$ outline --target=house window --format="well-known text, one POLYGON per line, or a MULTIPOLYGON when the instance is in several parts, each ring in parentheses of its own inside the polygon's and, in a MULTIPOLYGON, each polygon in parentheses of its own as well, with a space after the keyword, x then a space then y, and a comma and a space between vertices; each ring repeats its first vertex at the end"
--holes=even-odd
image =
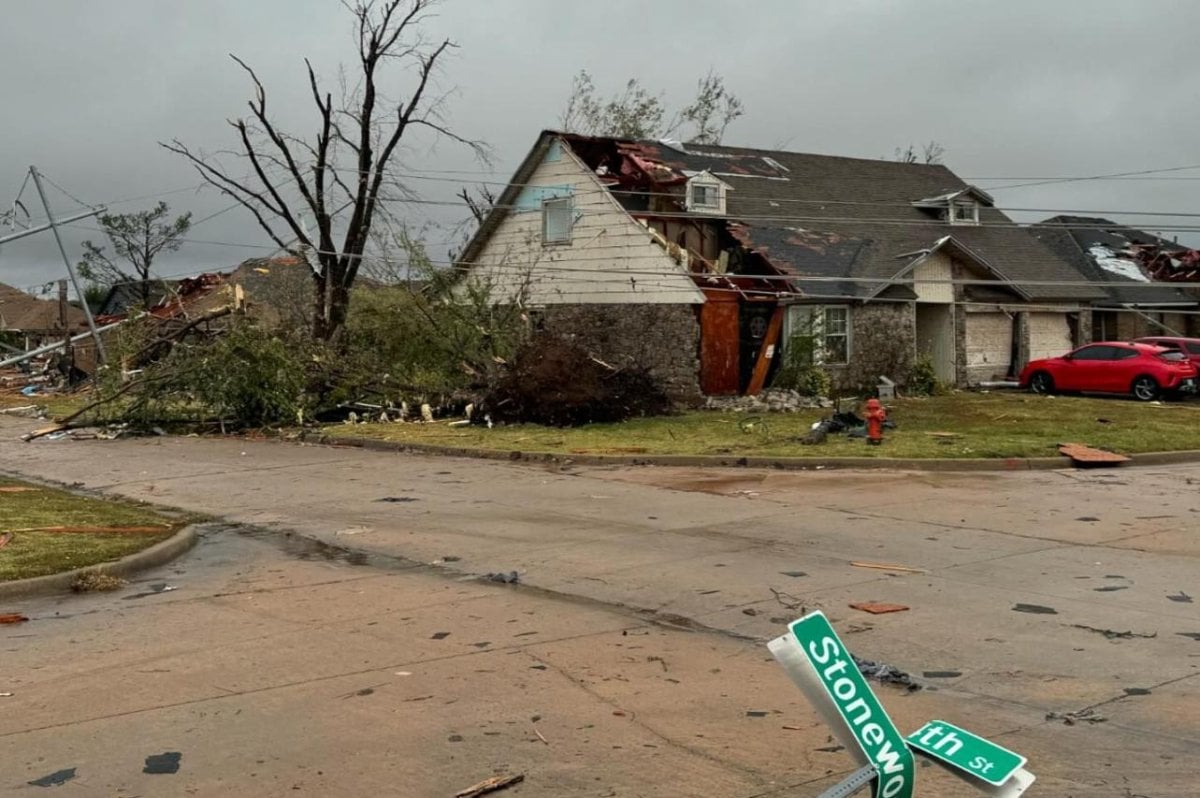
POLYGON ((570 243, 574 221, 574 214, 573 199, 569 197, 547 199, 542 202, 542 232, 544 244, 570 243))
POLYGON ((950 209, 950 220, 952 224, 969 225, 975 225, 979 223, 978 214, 978 203, 965 201, 956 201, 951 204, 950 209))
POLYGON ((786 346, 798 347, 811 354, 812 362, 825 365, 844 365, 848 363, 851 349, 850 310, 849 306, 817 306, 795 305, 788 309, 786 346))
POLYGON ((691 204, 693 208, 715 209, 719 207, 719 187, 715 185, 697 184, 691 185, 691 204))

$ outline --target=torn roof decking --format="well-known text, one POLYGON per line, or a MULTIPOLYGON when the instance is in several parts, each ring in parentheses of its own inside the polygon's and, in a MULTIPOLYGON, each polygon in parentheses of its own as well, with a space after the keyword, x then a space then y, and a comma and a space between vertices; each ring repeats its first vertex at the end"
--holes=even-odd
MULTIPOLYGON (((1143 266, 1148 254, 1169 257, 1195 251, 1176 243, 1099 217, 1057 216, 1041 222, 1035 233, 1036 237, 1067 260, 1090 280, 1109 283, 1122 282, 1129 286, 1105 286, 1108 302, 1101 301, 1096 304, 1143 306, 1148 307, 1195 306, 1198 299, 1174 288, 1153 283, 1143 266), (1123 262, 1120 269, 1112 268, 1108 255, 1123 262)), ((1181 279, 1200 280, 1200 269, 1180 271, 1181 279)), ((1158 281, 1165 278, 1160 271, 1154 276, 1158 281)))

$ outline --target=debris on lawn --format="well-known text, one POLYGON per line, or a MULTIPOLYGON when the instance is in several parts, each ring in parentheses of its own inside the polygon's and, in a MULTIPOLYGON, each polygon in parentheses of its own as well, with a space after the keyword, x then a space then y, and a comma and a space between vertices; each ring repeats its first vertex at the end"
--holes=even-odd
POLYGON ((1094 708, 1086 708, 1081 710, 1061 713, 1052 711, 1045 715, 1045 720, 1061 720, 1065 725, 1072 726, 1079 722, 1084 722, 1092 724, 1106 722, 1107 718, 1095 712, 1094 708))
POLYGON ((1041 605, 1018 603, 1012 609, 1012 611, 1033 614, 1058 614, 1057 610, 1051 607, 1041 605))
POLYGON ((1139 633, 1131 631, 1117 631, 1109 629, 1105 629, 1079 624, 1072 624, 1070 628, 1075 628, 1103 635, 1107 639, 1131 639, 1135 638, 1148 639, 1152 639, 1157 637, 1157 632, 1151 633, 1139 633))
POLYGON ((8 613, 4 614, 0 614, 0 625, 15 624, 23 623, 29 621, 29 618, 19 613, 8 613))
POLYGON ((893 571, 909 573, 925 573, 924 570, 897 564, 868 562, 862 561, 853 561, 849 564, 854 567, 889 571, 893 571))
POLYGON ((1189 595, 1182 591, 1177 594, 1170 594, 1166 596, 1168 600, 1179 603, 1193 603, 1193 598, 1189 595))
POLYGON ((39 488, 24 486, 0 486, 0 493, 18 493, 35 492, 39 490, 39 488))
POLYGON ((76 777, 76 768, 71 768, 63 769, 31 781, 26 783, 32 786, 45 787, 61 786, 76 777))
POLYGON ((90 592, 99 592, 117 590, 126 586, 129 582, 121 577, 97 570, 89 570, 81 573, 74 579, 71 585, 71 590, 77 593, 90 592))
POLYGON ((869 601, 870 602, 857 602, 848 604, 852 608, 872 614, 885 614, 906 611, 910 609, 908 606, 894 603, 869 601))
POLYGON ((636 417, 667 415, 674 409, 671 400, 647 369, 640 367, 618 368, 598 361, 577 345, 546 333, 534 335, 518 352, 504 374, 483 400, 480 409, 497 422, 534 423, 560 427, 578 426, 589 423, 616 422, 636 417))
POLYGON ((142 773, 156 775, 172 775, 178 772, 182 756, 182 752, 165 752, 161 754, 146 756, 142 773))
POLYGON ((2 548, 9 544, 13 538, 13 533, 9 532, 2 535, 0 535, 0 548, 2 548))
POLYGON ((523 782, 525 778, 524 774, 517 774, 513 775, 499 776, 490 778, 456 793, 454 798, 476 798, 499 791, 523 782))
POLYGON ((866 421, 852 412, 837 412, 813 424, 809 432, 800 438, 800 444, 805 445, 811 445, 824 443, 828 435, 843 432, 864 437, 866 433, 866 421))
POLYGON ((904 687, 910 692, 921 690, 922 686, 913 679, 908 673, 888 664, 860 658, 851 654, 856 665, 863 676, 885 684, 891 684, 904 687))
POLYGON ((1094 466, 1118 465, 1130 461, 1129 457, 1078 443, 1061 443, 1058 448, 1059 452, 1073 461, 1075 465, 1094 466))

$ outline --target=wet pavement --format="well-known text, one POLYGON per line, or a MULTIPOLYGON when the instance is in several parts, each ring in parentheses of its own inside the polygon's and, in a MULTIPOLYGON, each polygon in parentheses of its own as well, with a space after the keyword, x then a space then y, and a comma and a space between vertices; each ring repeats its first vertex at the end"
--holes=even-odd
MULTIPOLYGON (((25 473, 221 516, 234 523, 208 534, 197 552, 125 591, 137 594, 164 582, 180 589, 128 601, 119 595, 45 600, 15 606, 35 620, 0 633, 10 698, 0 699, 6 751, 20 751, 25 771, 4 790, 75 766, 77 772, 62 789, 103 771, 103 788, 175 794, 163 779, 212 795, 232 783, 263 795, 293 790, 285 773, 308 762, 320 740, 362 770, 353 788, 416 795, 450 794, 517 763, 531 774, 513 795, 695 795, 677 774, 712 766, 710 796, 807 795, 852 764, 829 741, 761 644, 806 609, 823 608, 856 654, 912 672, 928 689, 912 694, 881 687, 889 711, 906 730, 936 716, 967 726, 1029 756, 1039 781, 1031 795, 1190 797, 1200 760, 1200 612, 1196 562, 1200 467, 985 474, 796 473, 675 469, 553 469, 264 442, 156 439, 109 442, 0 443, 0 461, 25 473), (481 735, 482 748, 465 745, 486 723, 527 724, 531 664, 509 667, 551 635, 564 690, 552 698, 575 726, 499 735, 481 735), (463 693, 428 717, 393 706, 368 718, 380 737, 369 742, 350 719, 393 689, 386 668, 437 661, 439 691, 451 683, 463 693), (631 710, 659 736, 635 752, 620 739, 594 744, 631 710), (186 747, 175 732, 233 695, 247 695, 242 714, 206 723, 186 747), (553 630, 525 639, 500 635, 526 612, 553 619, 553 630), (94 729, 108 726, 136 739, 112 762, 94 729), (147 756, 181 753, 176 775, 142 774, 147 756), (870 601, 900 604, 906 611, 874 616, 848 606, 870 601), (237 748, 257 734, 270 751, 247 763, 237 748), (145 739, 128 725, 144 715, 167 734, 145 739), (581 717, 594 699, 605 702, 604 724, 581 717), (339 682, 334 704, 311 692, 328 680, 339 682), (403 788, 396 780, 405 763, 422 776, 403 788), (169 659, 171 674, 131 674, 169 659), (249 772, 272 773, 277 782, 247 782, 249 772), (517 571, 517 586, 486 579, 517 571), (222 739, 227 722, 249 737, 222 739), (346 735, 363 754, 349 754, 339 738, 346 735)), ((307 771, 301 788, 335 793, 352 782, 313 780, 307 771)), ((962 788, 941 787, 923 770, 921 795, 959 795, 962 788)))

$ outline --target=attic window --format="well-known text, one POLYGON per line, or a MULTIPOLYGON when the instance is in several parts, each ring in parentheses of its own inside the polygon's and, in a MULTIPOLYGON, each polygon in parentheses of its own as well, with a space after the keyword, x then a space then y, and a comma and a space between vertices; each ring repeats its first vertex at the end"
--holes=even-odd
POLYGON ((688 211, 705 213, 722 214, 725 210, 724 186, 719 182, 711 179, 707 180, 693 178, 687 185, 686 207, 688 211))
POLYGON ((572 197, 563 197, 542 200, 542 222, 543 244, 553 244, 570 243, 575 214, 573 201, 572 197))
POLYGON ((975 225, 979 224, 979 206, 977 202, 958 200, 950 204, 950 223, 960 225, 975 225))

